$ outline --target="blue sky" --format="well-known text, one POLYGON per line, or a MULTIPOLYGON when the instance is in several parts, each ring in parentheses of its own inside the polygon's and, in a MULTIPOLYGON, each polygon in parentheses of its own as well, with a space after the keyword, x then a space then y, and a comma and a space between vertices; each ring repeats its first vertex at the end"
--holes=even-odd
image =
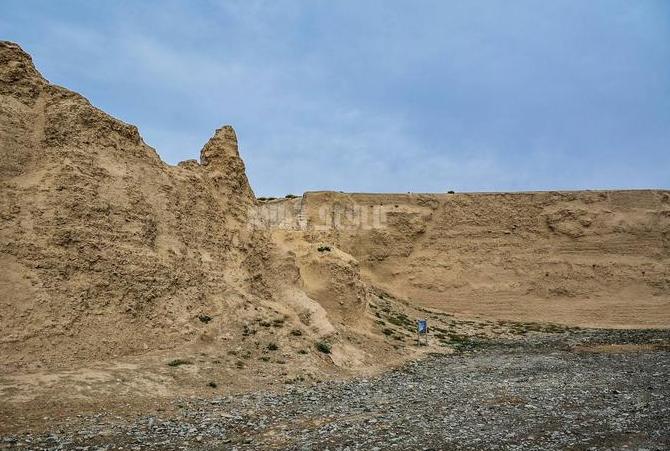
POLYGON ((103 110, 139 127, 142 136, 169 163, 198 157, 200 149, 221 124, 234 125, 252 185, 257 195, 281 195, 319 189, 374 192, 508 191, 553 189, 670 188, 670 1, 632 0, 292 1, 0 1, 0 38, 16 41, 32 54, 37 66, 47 79, 81 93, 103 110))

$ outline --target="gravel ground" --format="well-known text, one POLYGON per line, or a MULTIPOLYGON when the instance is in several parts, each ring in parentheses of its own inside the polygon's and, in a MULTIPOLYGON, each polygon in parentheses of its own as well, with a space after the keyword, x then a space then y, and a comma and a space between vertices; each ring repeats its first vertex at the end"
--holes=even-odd
POLYGON ((40 449, 328 449, 332 450, 353 449, 377 450, 390 449, 670 449, 670 331, 580 331, 553 335, 540 335, 504 342, 478 341, 462 344, 455 355, 434 355, 374 378, 292 387, 281 393, 257 392, 227 397, 175 400, 179 413, 171 418, 149 417, 126 419, 103 414, 82 418, 76 429, 66 428, 41 436, 26 434, 0 438, 0 447, 40 449), (623 347, 588 346, 607 343, 627 344, 623 347))

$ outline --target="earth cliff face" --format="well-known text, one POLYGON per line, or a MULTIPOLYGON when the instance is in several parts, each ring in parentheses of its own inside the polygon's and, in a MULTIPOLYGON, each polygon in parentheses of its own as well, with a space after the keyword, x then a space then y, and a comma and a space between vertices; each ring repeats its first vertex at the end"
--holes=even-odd
POLYGON ((442 194, 352 194, 326 192, 306 193, 302 198, 270 201, 262 204, 260 217, 269 219, 267 226, 280 236, 333 246, 355 257, 360 263, 364 281, 413 304, 466 314, 501 319, 560 322, 564 324, 605 327, 667 327, 670 323, 670 192, 659 190, 635 191, 442 194))
POLYGON ((257 202, 247 180, 234 129, 227 125, 218 130, 201 151, 200 161, 191 160, 169 167, 142 139, 136 127, 124 123, 95 108, 82 96, 49 83, 36 70, 29 55, 14 43, 0 42, 0 242, 0 368, 7 372, 85 365, 91 362, 115 362, 119 359, 141 356, 143 366, 163 368, 167 359, 193 354, 217 353, 213 377, 226 377, 230 386, 259 379, 305 377, 306 371, 316 378, 320 372, 349 371, 374 368, 416 354, 411 348, 398 346, 382 334, 368 305, 374 290, 361 282, 358 261, 343 252, 322 253, 306 242, 299 255, 293 248, 273 241, 270 231, 254 223, 257 202))
MULTIPOLYGON (((270 343, 283 349, 277 364, 318 372, 386 366, 417 353, 411 346, 413 321, 431 307, 462 315, 620 327, 670 325, 670 192, 660 191, 491 194, 414 194, 400 195, 309 193, 300 198, 258 203, 249 185, 232 127, 219 128, 201 151, 201 158, 169 167, 142 140, 137 128, 110 117, 77 94, 49 83, 36 70, 29 56, 15 44, 0 41, 0 324, 1 365, 8 369, 31 369, 149 354, 161 356, 184 349, 213 349, 264 361, 270 343), (327 356, 314 350, 314 343, 325 340, 334 348, 327 356)), ((249 377, 263 376, 252 364, 232 360, 228 363, 249 369, 249 377)))
POLYGON ((202 150, 201 164, 194 162, 171 167, 163 163, 152 148, 144 144, 136 128, 106 115, 77 94, 47 83, 34 68, 29 56, 16 45, 3 42, 0 46, 0 181, 3 193, 0 208, 2 315, 3 332, 0 349, 4 355, 12 355, 17 348, 25 349, 20 358, 59 356, 88 358, 130 353, 163 346, 173 346, 197 333, 197 315, 205 312, 222 315, 254 296, 266 296, 260 274, 264 273, 264 236, 246 228, 246 214, 255 201, 238 154, 235 134, 231 127, 222 127, 202 150))

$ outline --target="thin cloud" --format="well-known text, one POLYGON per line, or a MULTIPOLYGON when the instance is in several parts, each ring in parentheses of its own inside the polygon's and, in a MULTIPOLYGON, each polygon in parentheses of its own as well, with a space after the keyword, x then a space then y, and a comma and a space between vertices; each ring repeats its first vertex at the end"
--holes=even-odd
POLYGON ((315 189, 354 191, 534 190, 539 189, 670 187, 670 63, 670 9, 664 1, 564 0, 554 2, 478 0, 470 2, 426 1, 410 7, 404 2, 282 2, 248 1, 187 3, 176 1, 131 3, 47 2, 5 0, 0 26, 3 36, 26 46, 47 78, 87 95, 93 103, 126 121, 137 124, 144 137, 169 164, 195 157, 216 128, 227 122, 235 125, 254 191, 263 196, 315 189))

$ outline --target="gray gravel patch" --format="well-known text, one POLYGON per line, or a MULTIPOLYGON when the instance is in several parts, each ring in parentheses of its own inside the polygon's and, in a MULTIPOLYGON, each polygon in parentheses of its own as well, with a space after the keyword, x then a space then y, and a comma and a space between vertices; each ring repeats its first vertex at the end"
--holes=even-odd
POLYGON ((452 355, 433 355, 377 377, 292 387, 281 393, 255 392, 232 396, 174 400, 180 412, 172 418, 150 416, 131 420, 100 414, 82 418, 79 430, 58 429, 43 435, 22 434, 0 438, 1 448, 106 450, 117 449, 291 449, 295 450, 476 449, 506 450, 587 449, 670 449, 670 355, 668 351, 670 331, 581 331, 547 336, 533 335, 514 341, 472 341, 452 355), (574 345, 591 343, 651 344, 633 352, 575 352, 574 345))

